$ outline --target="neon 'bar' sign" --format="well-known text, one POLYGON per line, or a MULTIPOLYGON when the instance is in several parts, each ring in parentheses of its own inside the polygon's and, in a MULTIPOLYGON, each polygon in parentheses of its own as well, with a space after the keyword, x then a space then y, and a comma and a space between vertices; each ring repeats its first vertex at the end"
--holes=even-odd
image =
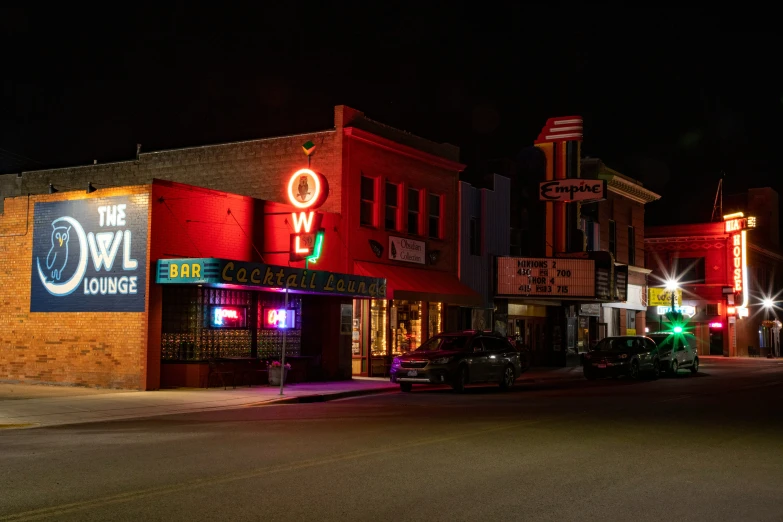
POLYGON ((210 326, 214 328, 244 328, 247 326, 246 321, 246 310, 244 307, 222 306, 212 306, 210 312, 210 326))
POLYGON ((295 310, 289 309, 279 309, 265 308, 262 313, 263 327, 266 329, 290 329, 295 327, 295 310))

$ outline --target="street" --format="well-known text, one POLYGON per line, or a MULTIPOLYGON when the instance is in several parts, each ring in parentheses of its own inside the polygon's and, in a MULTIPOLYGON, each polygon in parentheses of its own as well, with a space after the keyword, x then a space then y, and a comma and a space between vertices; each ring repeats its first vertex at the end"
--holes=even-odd
POLYGON ((460 396, 445 388, 416 388, 410 395, 398 392, 312 404, 276 405, 110 422, 0 432, 0 521, 44 520, 407 520, 783 520, 783 365, 777 362, 720 360, 704 362, 698 376, 683 370, 677 378, 663 377, 656 381, 618 379, 519 384, 506 394, 494 386, 472 387, 460 396))

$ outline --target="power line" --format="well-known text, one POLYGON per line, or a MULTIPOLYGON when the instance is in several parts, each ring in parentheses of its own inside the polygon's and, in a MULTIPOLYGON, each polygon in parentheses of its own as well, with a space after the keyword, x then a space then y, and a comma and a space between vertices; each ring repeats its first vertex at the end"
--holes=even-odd
POLYGON ((43 163, 37 160, 28 157, 0 147, 0 151, 17 157, 24 160, 33 162, 40 165, 43 165, 43 163))

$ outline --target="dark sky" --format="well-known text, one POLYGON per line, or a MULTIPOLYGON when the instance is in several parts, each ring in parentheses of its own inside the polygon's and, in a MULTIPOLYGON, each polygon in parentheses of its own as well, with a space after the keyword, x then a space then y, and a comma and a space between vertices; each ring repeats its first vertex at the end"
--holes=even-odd
POLYGON ((374 119, 430 139, 458 144, 469 167, 463 178, 476 181, 486 160, 516 156, 523 147, 530 146, 548 117, 577 114, 585 118, 584 154, 596 157, 662 194, 664 199, 648 207, 648 224, 709 220, 718 180, 724 171, 727 194, 760 185, 781 189, 778 151, 782 142, 783 90, 780 69, 780 38, 760 30, 758 16, 752 31, 731 12, 722 18, 696 10, 579 11, 500 7, 483 11, 450 3, 407 12, 393 6, 360 8, 312 7, 195 11, 181 4, 145 12, 130 5, 103 10, 0 8, 3 65, 0 113, 0 169, 1 173, 133 158, 136 143, 142 143, 144 151, 255 138, 331 128, 333 104, 348 104, 374 119))

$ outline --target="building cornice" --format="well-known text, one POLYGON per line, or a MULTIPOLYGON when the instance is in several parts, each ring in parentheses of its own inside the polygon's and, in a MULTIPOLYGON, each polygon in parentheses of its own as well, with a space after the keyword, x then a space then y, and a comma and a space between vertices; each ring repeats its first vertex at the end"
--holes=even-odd
POLYGON ((653 202, 661 198, 660 195, 638 184, 612 173, 604 171, 598 175, 598 179, 605 179, 607 182, 607 187, 609 191, 616 193, 631 200, 644 204, 653 202))
POLYGON ((672 243, 684 243, 698 241, 725 241, 729 236, 725 234, 723 235, 710 235, 688 236, 677 236, 663 237, 645 238, 644 242, 649 244, 672 243))
POLYGON ((456 172, 462 172, 466 167, 466 165, 456 162, 428 153, 419 150, 412 147, 395 142, 355 127, 346 127, 343 130, 345 136, 355 140, 399 154, 428 164, 437 167, 456 172))

